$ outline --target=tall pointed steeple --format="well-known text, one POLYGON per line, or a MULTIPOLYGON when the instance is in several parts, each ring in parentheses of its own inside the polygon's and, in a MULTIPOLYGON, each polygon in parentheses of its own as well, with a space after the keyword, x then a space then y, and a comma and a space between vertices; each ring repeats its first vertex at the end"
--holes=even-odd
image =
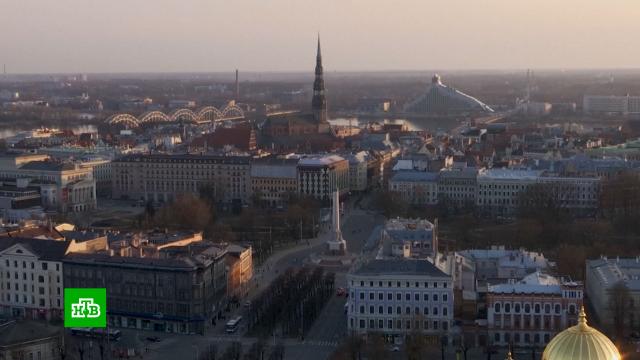
POLYGON ((325 89, 323 75, 323 71, 320 40, 320 36, 318 34, 315 74, 315 78, 313 88, 312 111, 316 122, 320 124, 327 122, 327 107, 325 95, 325 89))

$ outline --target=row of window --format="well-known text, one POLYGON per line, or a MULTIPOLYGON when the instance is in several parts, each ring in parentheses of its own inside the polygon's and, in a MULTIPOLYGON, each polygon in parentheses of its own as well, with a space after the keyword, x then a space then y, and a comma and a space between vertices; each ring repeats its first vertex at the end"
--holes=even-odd
MULTIPOLYGON (((422 308, 422 313, 420 307, 416 307, 412 308, 408 306, 404 310, 404 315, 428 315, 439 316, 439 307, 433 307, 430 314, 429 308, 427 307, 422 308)), ((376 306, 370 305, 368 309, 368 314, 376 314, 376 306)), ((394 310, 392 306, 387 306, 386 310, 386 314, 390 315, 394 314, 394 310)), ((401 315, 403 314, 401 305, 395 308, 395 315, 401 315)), ((448 307, 442 307, 442 316, 447 317, 449 314, 448 307)), ((377 314, 384 314, 384 306, 377 306, 377 314)), ((365 314, 365 306, 361 305, 359 308, 359 314, 365 314)))
MULTIPOLYGON (((361 318, 358 322, 358 326, 360 329, 379 330, 409 330, 413 329, 432 330, 439 330, 440 328, 445 331, 449 330, 449 325, 448 321, 410 320, 405 320, 405 321, 397 319, 395 321, 390 319, 386 320, 380 319, 376 320, 370 318, 368 322, 361 318)), ((351 329, 355 328, 355 322, 354 318, 350 318, 350 327, 351 329)))
MULTIPOLYGON (((519 302, 512 305, 511 303, 507 303, 503 304, 498 302, 494 304, 494 313, 500 313, 502 312, 507 313, 511 313, 512 309, 515 314, 521 313, 523 309, 525 314, 531 313, 532 308, 531 304, 527 303, 522 306, 519 302)), ((551 304, 544 304, 544 308, 541 304, 537 303, 533 305, 533 313, 537 314, 541 314, 543 307, 545 314, 551 314, 552 306, 551 304)), ((576 304, 570 304, 568 308, 568 312, 572 315, 576 313, 576 304)), ((553 307, 555 314, 560 314, 562 310, 562 306, 559 304, 555 304, 553 307)))
MULTIPOLYGON (((411 282, 407 281, 403 282, 399 281, 385 281, 387 282, 379 281, 370 281, 366 282, 364 281, 360 281, 360 287, 365 287, 367 283, 369 287, 383 287, 384 283, 388 287, 402 287, 411 288, 409 287, 421 288, 419 287, 429 288, 431 283, 431 288, 438 288, 440 283, 441 288, 448 288, 448 283, 446 282, 439 283, 434 281, 433 283, 427 282, 411 282)), ((350 285, 355 286, 355 282, 352 280, 350 285)))
MULTIPOLYGON (((29 305, 27 304, 35 305, 35 295, 30 297, 31 301, 29 301, 28 296, 23 294, 22 297, 22 302, 20 299, 20 295, 16 293, 14 293, 14 303, 19 304, 24 304, 29 305)), ((41 307, 45 307, 46 303, 44 298, 39 298, 38 302, 38 306, 41 307)), ((6 297, 6 301, 11 303, 12 299, 11 294, 7 292, 6 297)), ((60 297, 56 299, 57 308, 61 308, 61 302, 60 297)), ((49 304, 50 306, 53 304, 49 304)))
MULTIPOLYGON (((448 301, 448 294, 445 293, 443 294, 434 293, 430 295, 429 293, 423 293, 422 296, 423 301, 428 301, 432 298, 432 301, 437 302, 441 298, 443 303, 448 301)), ((375 292, 369 292, 368 300, 376 300, 375 292)), ((404 297, 405 301, 412 301, 411 293, 405 293, 404 297)), ((413 301, 420 301, 420 293, 413 293, 413 301)), ((384 300, 384 292, 378 292, 377 300, 384 300)), ((397 301, 402 301, 402 293, 396 293, 395 297, 397 301)), ((364 300, 365 298, 365 292, 360 290, 359 295, 359 299, 364 300)), ((393 300, 393 293, 388 292, 386 297, 389 301, 393 300)))
POLYGON ((518 333, 512 334, 507 332, 505 333, 494 333, 494 342, 497 343, 522 343, 527 345, 532 344, 531 340, 533 339, 533 344, 545 344, 549 342, 551 338, 551 334, 547 333, 542 336, 537 333, 533 334, 527 333, 522 334, 518 333))
MULTIPOLYGON (((44 270, 48 270, 48 263, 46 262, 41 262, 41 269, 44 270)), ((19 268, 20 263, 18 260, 14 260, 13 263, 13 267, 15 268, 19 268)), ((23 269, 27 269, 27 262, 22 260, 21 264, 23 269)), ((6 258, 5 263, 6 267, 11 267, 11 261, 7 259, 6 258)), ((29 262, 29 265, 30 269, 35 269, 35 263, 33 262, 29 262)), ((60 264, 56 263, 55 266, 56 271, 60 271, 60 264)), ((22 253, 22 251, 18 249, 17 253, 22 253)))

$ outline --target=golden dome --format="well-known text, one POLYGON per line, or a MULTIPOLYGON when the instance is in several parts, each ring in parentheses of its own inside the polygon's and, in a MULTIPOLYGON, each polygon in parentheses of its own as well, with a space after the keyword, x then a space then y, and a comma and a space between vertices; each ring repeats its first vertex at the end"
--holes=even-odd
POLYGON ((542 356, 542 360, 573 360, 577 359, 584 360, 621 360, 621 355, 613 343, 603 334, 597 330, 587 325, 586 315, 582 306, 579 316, 579 320, 578 324, 565 330, 557 335, 549 342, 544 351, 542 356))

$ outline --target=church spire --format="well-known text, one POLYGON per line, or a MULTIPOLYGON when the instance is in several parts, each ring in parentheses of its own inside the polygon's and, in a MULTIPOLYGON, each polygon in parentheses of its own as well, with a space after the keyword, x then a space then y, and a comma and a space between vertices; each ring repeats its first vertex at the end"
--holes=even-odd
POLYGON ((327 107, 326 103, 322 61, 320 40, 320 36, 318 34, 317 45, 317 49, 315 73, 315 78, 313 86, 312 113, 313 111, 314 118, 317 123, 327 123, 327 107))

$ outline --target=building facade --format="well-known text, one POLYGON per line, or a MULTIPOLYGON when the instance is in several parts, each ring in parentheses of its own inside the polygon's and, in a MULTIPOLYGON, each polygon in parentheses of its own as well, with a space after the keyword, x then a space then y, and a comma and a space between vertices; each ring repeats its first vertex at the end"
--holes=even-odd
POLYGON ((155 154, 151 155, 136 154, 123 157, 112 162, 112 197, 117 198, 124 198, 157 202, 168 202, 174 199, 177 195, 186 193, 197 194, 201 188, 206 185, 213 186, 216 200, 222 203, 248 203, 251 195, 250 157, 197 155, 190 154, 174 155, 155 154))
POLYGON ((226 261, 228 269, 227 295, 231 298, 241 299, 248 295, 250 288, 250 283, 253 277, 252 248, 251 246, 244 246, 233 244, 231 244, 226 247, 226 261))
POLYGON ((193 334, 204 334, 205 329, 217 318, 221 316, 226 299, 226 287, 227 283, 225 258, 226 252, 215 246, 203 246, 191 245, 188 250, 192 255, 185 253, 180 256, 141 257, 123 256, 114 256, 110 254, 69 254, 64 261, 64 280, 67 287, 107 287, 107 319, 110 326, 172 333, 193 334))
POLYGON ((65 357, 60 352, 65 349, 63 328, 55 326, 39 321, 9 321, 0 325, 0 359, 7 360, 57 360, 65 357))
POLYGON ((90 211, 96 208, 96 183, 91 169, 83 168, 77 164, 50 160, 48 155, 32 154, 11 154, 2 156, 0 160, 0 179, 17 183, 27 181, 29 186, 39 187, 43 207, 63 212, 83 212, 90 211))
POLYGON ((64 287, 63 270, 63 258, 70 249, 71 242, 50 240, 11 238, 3 238, 0 242, 0 309, 5 316, 32 319, 61 319, 63 315, 63 291, 64 287))
POLYGON ((478 174, 476 204, 480 213, 502 216, 514 216, 521 205, 522 195, 535 184, 545 193, 552 195, 552 200, 561 208, 575 212, 586 213, 593 212, 598 206, 600 183, 600 178, 594 177, 563 177, 547 176, 543 171, 527 170, 493 169, 482 169, 478 174))
POLYGON ((251 184, 254 197, 258 197, 262 204, 272 207, 284 207, 288 202, 289 196, 298 192, 298 174, 297 169, 298 163, 298 159, 289 159, 267 158, 265 159, 254 159, 251 168, 251 184))
POLYGON ((301 158, 298 164, 298 190, 299 194, 316 198, 322 201, 329 201, 333 192, 339 190, 341 195, 349 192, 349 162, 343 158, 337 155, 320 155, 301 158))
POLYGON ((582 283, 563 280, 540 272, 535 272, 519 281, 490 286, 487 293, 487 323, 490 341, 495 345, 521 347, 529 348, 531 345, 544 346, 559 332, 577 323, 579 311, 583 303, 583 287, 582 283))
POLYGON ((381 333, 390 341, 396 338, 402 338, 416 329, 424 333, 431 343, 439 344, 442 336, 447 336, 453 320, 453 289, 451 277, 441 271, 428 261, 424 260, 390 259, 392 260, 372 260, 361 265, 347 275, 347 283, 349 290, 349 296, 347 302, 347 325, 350 332, 359 334, 374 333, 381 333))
POLYGON ((460 208, 469 207, 473 207, 476 202, 477 174, 477 169, 466 168, 464 169, 458 169, 444 170, 440 171, 438 181, 438 193, 439 201, 443 202, 447 206, 460 208))
POLYGON ((599 259, 587 260, 585 276, 587 296, 598 321, 606 330, 614 331, 614 316, 613 309, 614 299, 616 292, 615 288, 618 286, 624 287, 629 296, 630 304, 623 304, 626 309, 625 314, 627 329, 636 329, 640 324, 640 312, 636 304, 640 304, 640 257, 630 258, 612 258, 602 257, 599 259))
POLYGON ((390 179, 388 185, 389 191, 393 192, 399 195, 402 200, 413 205, 434 205, 438 203, 438 174, 420 171, 410 170, 408 171, 397 171, 390 179))
POLYGON ((589 95, 585 95, 583 99, 583 112, 590 114, 606 114, 610 113, 621 114, 636 114, 640 113, 640 96, 632 96, 628 95, 624 96, 589 95))

